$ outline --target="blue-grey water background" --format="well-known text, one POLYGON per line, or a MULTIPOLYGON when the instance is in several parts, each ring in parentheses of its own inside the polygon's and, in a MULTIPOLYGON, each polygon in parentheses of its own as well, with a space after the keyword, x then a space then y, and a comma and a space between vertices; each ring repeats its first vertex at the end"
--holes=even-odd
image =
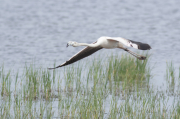
MULTIPOLYGON (((57 65, 58 65, 69 59, 70 57, 83 48, 83 47, 66 47, 67 42, 70 41, 84 42, 91 43, 95 41, 101 36, 121 37, 150 44, 152 48, 149 52, 151 54, 150 65, 154 67, 152 71, 153 77, 150 81, 150 84, 158 88, 165 84, 166 62, 173 61, 175 68, 178 69, 180 65, 180 57, 179 53, 180 49, 180 0, 105 0, 95 0, 97 1, 89 0, 49 0, 51 1, 43 0, 0 0, 0 59, 1 67, 4 63, 5 70, 11 70, 15 72, 23 70, 25 63, 28 64, 35 62, 37 66, 41 66, 42 68, 53 67, 55 60, 57 65)), ((119 49, 105 50, 106 49, 100 51, 87 58, 91 58, 100 54, 104 57, 113 52, 117 52, 120 56, 124 51, 119 49)), ((138 51, 135 49, 130 48, 132 51, 138 51)), ((179 71, 176 71, 176 75, 178 75, 179 71)), ((56 69, 60 71, 62 69, 56 69)))

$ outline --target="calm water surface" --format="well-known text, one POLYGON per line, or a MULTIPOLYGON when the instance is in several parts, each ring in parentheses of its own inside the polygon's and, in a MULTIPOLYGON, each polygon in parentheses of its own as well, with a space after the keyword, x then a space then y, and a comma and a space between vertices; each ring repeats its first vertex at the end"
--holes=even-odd
MULTIPOLYGON (((150 52, 152 55, 150 61, 150 65, 155 66, 152 73, 156 76, 149 82, 158 87, 164 85, 164 79, 166 68, 166 61, 173 61, 176 69, 178 69, 180 65, 180 57, 179 53, 180 49, 180 0, 143 0, 113 0, 109 1, 99 0, 94 1, 90 0, 78 1, 80 0, 71 0, 63 1, 53 0, 49 1, 43 0, 0 0, 0 57, 1 66, 3 63, 6 70, 10 69, 16 72, 18 70, 16 69, 23 70, 25 63, 29 64, 35 61, 36 65, 42 66, 43 68, 52 67, 55 60, 57 64, 61 64, 77 52, 83 48, 81 47, 76 48, 72 47, 66 48, 66 43, 71 40, 72 41, 92 43, 101 36, 113 36, 111 37, 119 36, 133 40, 150 44, 152 48, 150 52)), ((117 49, 111 50, 102 50, 87 58, 91 58, 99 54, 103 55, 108 53, 117 52, 121 55, 124 51, 117 49)), ((136 51, 138 50, 130 48, 131 50, 136 51)))

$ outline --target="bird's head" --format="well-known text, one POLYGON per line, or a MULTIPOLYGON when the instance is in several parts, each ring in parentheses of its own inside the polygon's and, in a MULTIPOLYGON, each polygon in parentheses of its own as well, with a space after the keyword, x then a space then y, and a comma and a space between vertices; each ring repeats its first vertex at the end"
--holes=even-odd
POLYGON ((67 43, 67 47, 70 46, 77 47, 78 45, 78 43, 74 41, 70 41, 67 43))

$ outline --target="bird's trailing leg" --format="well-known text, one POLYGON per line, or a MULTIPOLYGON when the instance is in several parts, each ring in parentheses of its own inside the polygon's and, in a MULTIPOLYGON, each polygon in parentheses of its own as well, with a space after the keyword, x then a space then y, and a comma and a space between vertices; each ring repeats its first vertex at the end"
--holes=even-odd
POLYGON ((146 58, 146 57, 135 53, 131 51, 126 48, 124 50, 126 51, 140 60, 145 60, 146 58))

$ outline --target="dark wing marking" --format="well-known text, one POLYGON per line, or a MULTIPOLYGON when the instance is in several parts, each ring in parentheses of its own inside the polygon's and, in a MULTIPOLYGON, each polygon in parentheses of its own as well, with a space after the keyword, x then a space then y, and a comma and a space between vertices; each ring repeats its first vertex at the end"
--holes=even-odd
POLYGON ((134 41, 132 40, 128 40, 130 41, 134 44, 137 44, 138 45, 138 49, 143 50, 150 50, 151 48, 152 47, 148 44, 143 43, 134 41))
MULTIPOLYGON (((103 48, 100 46, 96 47, 87 47, 80 51, 69 59, 69 60, 58 66, 54 68, 47 68, 50 69, 54 69, 64 66, 71 64, 88 56, 92 54, 101 49, 103 48)), ((95 41, 94 43, 96 43, 95 41)))

